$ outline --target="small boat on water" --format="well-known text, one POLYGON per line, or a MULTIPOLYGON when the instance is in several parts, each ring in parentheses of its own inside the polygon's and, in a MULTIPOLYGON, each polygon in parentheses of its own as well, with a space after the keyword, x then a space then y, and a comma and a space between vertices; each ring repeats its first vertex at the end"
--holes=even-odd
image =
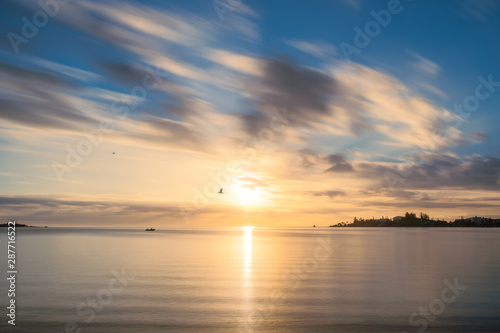
POLYGON ((146 231, 155 231, 155 229, 153 228, 149 228, 149 229, 144 230, 146 231))

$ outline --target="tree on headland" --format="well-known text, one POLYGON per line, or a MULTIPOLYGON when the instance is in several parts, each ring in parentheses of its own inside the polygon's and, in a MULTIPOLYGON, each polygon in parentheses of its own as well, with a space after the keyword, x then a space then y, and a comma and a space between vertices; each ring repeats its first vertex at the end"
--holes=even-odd
POLYGON ((422 212, 420 212, 420 216, 421 220, 430 220, 429 215, 422 212))

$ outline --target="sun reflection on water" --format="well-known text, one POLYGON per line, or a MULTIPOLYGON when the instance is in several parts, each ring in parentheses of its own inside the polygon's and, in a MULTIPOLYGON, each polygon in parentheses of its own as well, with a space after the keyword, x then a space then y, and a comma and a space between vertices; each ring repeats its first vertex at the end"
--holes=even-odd
POLYGON ((244 240, 243 263, 243 274, 246 286, 250 281, 252 270, 252 232, 254 228, 253 226, 246 226, 241 228, 244 230, 244 240))
POLYGON ((243 239, 243 246, 242 269, 242 282, 244 305, 247 309, 250 305, 251 294, 252 288, 252 243, 253 241, 252 232, 254 228, 253 226, 244 226, 240 228, 242 228, 244 232, 243 239))

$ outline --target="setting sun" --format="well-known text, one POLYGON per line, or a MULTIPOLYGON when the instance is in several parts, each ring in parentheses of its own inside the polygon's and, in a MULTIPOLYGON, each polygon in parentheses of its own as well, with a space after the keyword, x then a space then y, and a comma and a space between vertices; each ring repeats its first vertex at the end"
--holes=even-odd
POLYGON ((238 204, 247 205, 253 205, 257 204, 262 203, 259 193, 260 192, 257 188, 253 189, 244 187, 241 185, 237 185, 235 188, 235 194, 234 192, 235 200, 236 200, 238 204))
POLYGON ((254 228, 254 226, 243 226, 241 228, 245 231, 246 235, 248 233, 251 233, 254 228))

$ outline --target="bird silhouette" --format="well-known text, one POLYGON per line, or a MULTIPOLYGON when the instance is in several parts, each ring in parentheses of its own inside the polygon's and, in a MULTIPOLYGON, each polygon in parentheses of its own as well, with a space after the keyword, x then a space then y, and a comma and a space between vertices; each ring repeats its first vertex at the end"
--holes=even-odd
POLYGON ((224 194, 223 189, 224 188, 220 188, 219 192, 217 193, 221 194, 224 194))

